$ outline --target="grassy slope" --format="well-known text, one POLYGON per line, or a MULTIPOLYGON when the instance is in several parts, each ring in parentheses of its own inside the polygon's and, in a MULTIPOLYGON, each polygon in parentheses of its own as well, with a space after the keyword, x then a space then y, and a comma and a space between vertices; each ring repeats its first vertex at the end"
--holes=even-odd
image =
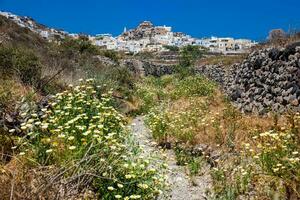
POLYGON ((280 116, 273 114, 267 116, 245 115, 235 109, 219 90, 216 86, 212 86, 210 81, 205 79, 200 80, 195 77, 184 78, 194 81, 179 80, 174 76, 166 76, 159 79, 148 78, 143 84, 138 85, 138 94, 141 100, 142 112, 147 113, 147 123, 153 134, 160 144, 164 146, 169 143, 175 148, 178 163, 187 166, 192 174, 199 170, 197 166, 202 166, 198 163, 199 157, 189 151, 198 145, 208 145, 204 156, 207 160, 214 167, 211 171, 214 181, 215 199, 235 199, 239 196, 243 195, 257 199, 273 199, 276 195, 280 198, 289 198, 297 196, 299 179, 298 175, 300 171, 299 161, 293 161, 298 159, 299 145, 299 124, 298 115, 288 114, 280 116), (185 90, 179 89, 186 83, 185 90), (281 170, 278 166, 284 166, 281 170), (189 90, 186 88, 194 88, 189 90))

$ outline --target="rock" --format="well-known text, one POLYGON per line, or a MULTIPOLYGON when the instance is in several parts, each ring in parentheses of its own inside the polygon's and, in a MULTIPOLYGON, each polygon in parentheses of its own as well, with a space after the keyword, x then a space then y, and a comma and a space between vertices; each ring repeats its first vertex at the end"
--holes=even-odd
POLYGON ((4 119, 9 123, 13 123, 14 121, 14 120, 9 114, 5 114, 5 115, 4 119))
POLYGON ((247 113, 252 112, 266 113, 269 108, 274 111, 283 112, 289 109, 296 110, 300 102, 300 42, 290 45, 285 48, 275 48, 263 49, 251 52, 248 56, 242 63, 233 65, 225 68, 219 65, 205 65, 198 69, 198 72, 214 80, 220 84, 225 92, 234 103, 235 106, 242 111, 247 113))
POLYGON ((241 97, 241 90, 237 89, 230 95, 232 96, 230 96, 233 101, 234 101, 241 97))
POLYGON ((207 151, 209 146, 205 144, 200 144, 193 146, 193 147, 191 151, 191 155, 196 156, 202 156, 207 151))
POLYGON ((270 59, 271 58, 273 60, 278 60, 282 53, 279 49, 273 48, 269 51, 268 55, 270 59))
POLYGON ((252 104, 248 104, 244 106, 244 112, 249 113, 251 112, 253 108, 252 104))
POLYGON ((300 105, 299 104, 299 103, 298 99, 295 99, 291 101, 291 105, 296 106, 300 105))
POLYGON ((276 103, 277 102, 281 104, 283 103, 283 97, 282 96, 278 96, 276 99, 276 103))

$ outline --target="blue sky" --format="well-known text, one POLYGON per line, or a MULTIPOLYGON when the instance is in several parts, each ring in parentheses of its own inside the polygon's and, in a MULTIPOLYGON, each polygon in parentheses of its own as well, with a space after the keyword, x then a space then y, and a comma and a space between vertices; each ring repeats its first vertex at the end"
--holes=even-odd
POLYGON ((248 38, 258 40, 266 39, 269 29, 282 28, 287 31, 290 27, 300 29, 300 0, 198 0, 94 0, 83 0, 85 1, 74 0, 0 0, 0 10, 12 12, 16 14, 29 16, 41 23, 51 27, 63 29, 69 32, 94 34, 101 33, 111 33, 116 36, 121 33, 124 27, 130 28, 134 27, 144 20, 150 20, 156 25, 167 25, 172 26, 174 31, 184 32, 195 37, 216 36, 231 36, 237 38, 248 38))

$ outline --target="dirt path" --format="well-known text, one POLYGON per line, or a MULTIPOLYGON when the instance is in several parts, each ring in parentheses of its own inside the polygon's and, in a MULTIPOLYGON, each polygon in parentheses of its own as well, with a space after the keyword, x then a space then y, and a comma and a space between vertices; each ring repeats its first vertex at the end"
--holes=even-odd
MULTIPOLYGON (((206 194, 211 186, 211 178, 209 174, 208 166, 203 166, 201 172, 204 175, 193 177, 193 182, 190 178, 186 173, 186 167, 176 165, 176 161, 175 156, 173 150, 166 150, 167 158, 167 162, 169 166, 169 175, 168 173, 169 180, 168 180, 171 186, 170 194, 169 195, 171 200, 204 200, 208 199, 206 194)), ((150 154, 158 149, 157 148, 147 128, 144 123, 143 117, 138 117, 133 120, 131 125, 131 129, 137 140, 139 144, 143 146, 146 153, 150 154)), ((165 200, 164 197, 160 199, 165 200)))

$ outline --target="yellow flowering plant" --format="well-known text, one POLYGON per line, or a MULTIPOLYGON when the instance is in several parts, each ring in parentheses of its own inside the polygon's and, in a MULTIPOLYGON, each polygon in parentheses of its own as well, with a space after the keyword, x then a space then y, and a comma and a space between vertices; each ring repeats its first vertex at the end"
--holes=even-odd
POLYGON ((162 111, 161 111, 157 109, 152 109, 146 117, 146 119, 145 121, 149 128, 154 138, 155 139, 159 142, 168 142, 168 131, 167 131, 169 127, 168 123, 169 123, 167 114, 164 110, 162 111))
POLYGON ((64 177, 69 177, 68 179, 81 180, 86 187, 86 184, 99 194, 99 199, 118 199, 122 198, 139 199, 155 199, 165 187, 165 179, 163 171, 165 167, 160 163, 151 163, 151 158, 145 158, 141 156, 142 149, 136 143, 132 142, 132 137, 129 131, 125 127, 125 119, 111 104, 111 93, 101 95, 97 89, 93 80, 88 80, 77 86, 72 86, 67 90, 56 95, 52 99, 48 106, 32 114, 30 118, 22 124, 21 128, 26 134, 25 138, 20 139, 20 147, 22 151, 19 155, 27 158, 35 163, 46 166, 52 166, 65 169, 64 177))
POLYGON ((247 153, 253 157, 253 158, 260 167, 258 172, 255 172, 260 176, 266 176, 273 177, 273 181, 282 182, 283 186, 284 193, 294 193, 300 198, 299 188, 300 182, 300 154, 298 133, 297 129, 293 129, 289 128, 287 129, 283 128, 283 130, 272 130, 261 133, 253 137, 255 146, 252 150, 249 144, 245 144, 245 148, 247 153))

